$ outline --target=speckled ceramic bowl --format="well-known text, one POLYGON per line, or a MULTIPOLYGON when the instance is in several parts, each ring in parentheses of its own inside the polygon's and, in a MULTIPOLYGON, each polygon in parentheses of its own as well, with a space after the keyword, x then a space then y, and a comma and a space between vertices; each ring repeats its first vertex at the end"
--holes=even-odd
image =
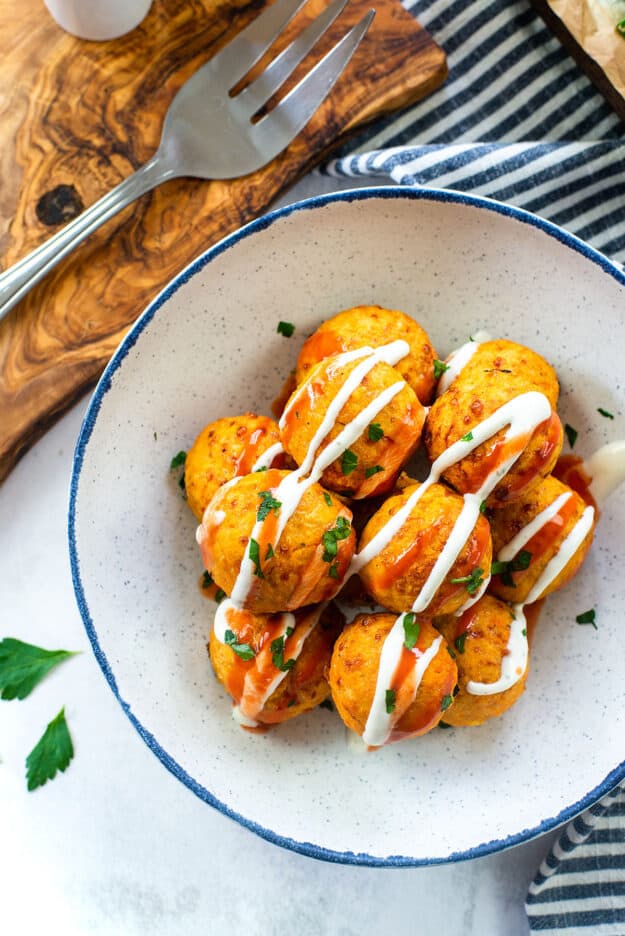
POLYGON ((538 627, 527 692, 505 717, 476 729, 433 730, 427 737, 367 754, 355 753, 337 716, 323 708, 259 737, 245 733, 231 720, 229 700, 211 673, 205 650, 213 607, 199 593, 200 558, 194 536, 196 524, 169 475, 169 461, 210 419, 251 409, 267 411, 294 362, 303 338, 325 317, 353 304, 377 303, 413 314, 428 330, 442 356, 479 328, 531 345, 555 364, 562 382, 561 415, 580 431, 575 451, 586 455, 607 440, 625 436, 623 377, 625 277, 604 258, 562 231, 522 212, 467 195, 385 187, 323 197, 283 209, 243 228, 196 260, 153 302, 118 349, 95 393, 76 448, 68 533, 76 595, 98 662, 130 720, 161 762, 199 797, 272 841, 318 858, 374 865, 419 865, 484 854, 520 842, 569 818, 625 777, 625 661, 623 564, 625 489, 614 494, 602 516, 594 548, 581 573, 564 592, 549 598, 538 627), (575 624, 577 613, 596 607, 598 630, 575 624), (280 319, 296 323, 296 334, 288 340, 275 331, 280 319), (614 421, 599 416, 599 405, 615 414, 614 421))

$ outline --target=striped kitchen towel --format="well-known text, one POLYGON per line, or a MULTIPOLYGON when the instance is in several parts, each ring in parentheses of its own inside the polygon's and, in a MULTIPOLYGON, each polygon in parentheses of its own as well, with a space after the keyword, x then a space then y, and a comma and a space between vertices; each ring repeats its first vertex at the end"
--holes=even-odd
POLYGON ((440 89, 410 109, 370 125, 322 171, 335 175, 379 179, 471 192, 509 202, 543 216, 564 227, 618 261, 625 262, 625 127, 534 11, 528 0, 408 0, 407 6, 447 52, 450 76, 440 89))
POLYGON ((547 931, 568 936, 623 936, 625 932, 625 785, 616 788, 571 822, 559 838, 542 864, 529 890, 526 906, 531 931, 547 931))

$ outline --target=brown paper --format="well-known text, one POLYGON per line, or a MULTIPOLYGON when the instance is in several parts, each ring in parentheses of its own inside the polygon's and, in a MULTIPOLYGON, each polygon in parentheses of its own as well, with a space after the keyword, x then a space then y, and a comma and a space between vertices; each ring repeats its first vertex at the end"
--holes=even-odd
POLYGON ((625 19, 625 0, 547 0, 548 7, 562 20, 564 25, 584 51, 599 65, 617 92, 625 99, 625 37, 616 31, 616 24, 625 19))

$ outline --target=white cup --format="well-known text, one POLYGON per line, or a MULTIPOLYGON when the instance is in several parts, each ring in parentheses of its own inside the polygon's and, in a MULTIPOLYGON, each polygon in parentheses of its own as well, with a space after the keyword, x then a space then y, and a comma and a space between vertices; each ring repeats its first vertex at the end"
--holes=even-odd
POLYGON ((43 0, 51 15, 62 28, 73 35, 83 39, 100 41, 113 39, 122 36, 136 27, 145 17, 151 5, 152 0, 43 0))

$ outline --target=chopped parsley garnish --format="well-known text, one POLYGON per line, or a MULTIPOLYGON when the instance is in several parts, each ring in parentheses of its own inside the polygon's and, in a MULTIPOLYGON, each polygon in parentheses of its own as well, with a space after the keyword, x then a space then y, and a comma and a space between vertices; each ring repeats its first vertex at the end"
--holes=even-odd
POLYGON ((285 337, 291 337, 295 330, 295 325, 291 323, 283 321, 279 321, 277 328, 277 332, 285 337))
POLYGON ((322 544, 324 548, 324 552, 322 558, 324 562, 332 563, 336 557, 338 552, 338 542, 349 537, 351 532, 351 526, 345 517, 338 517, 335 526, 331 529, 325 532, 322 537, 322 544))
POLYGON ((266 561, 274 557, 275 554, 271 543, 269 543, 267 547, 267 550, 265 556, 265 561, 266 561))
POLYGON ((578 431, 567 423, 564 427, 565 433, 567 437, 568 442, 571 449, 573 448, 578 437, 578 431))
POLYGON ((257 512, 257 521, 264 521, 272 509, 278 515, 282 503, 276 500, 270 491, 264 491, 257 494, 261 499, 261 504, 257 512))
POLYGON ((596 623, 596 613, 594 608, 577 616, 575 620, 578 624, 583 625, 590 624, 595 630, 599 630, 596 623))
POLYGON ((605 418, 614 419, 614 415, 608 411, 601 407, 597 408, 597 412, 605 418))
POLYGON ((433 364, 434 374, 435 380, 439 380, 443 373, 447 371, 450 367, 446 363, 440 360, 436 359, 433 364))
POLYGON ((462 437, 461 437, 460 441, 465 442, 469 442, 473 441, 473 435, 472 431, 469 431, 469 432, 462 437))
POLYGON ((468 575, 452 579, 450 579, 450 584, 466 584, 467 591, 471 596, 475 595, 483 583, 483 570, 480 568, 476 568, 468 575))
POLYGON ((239 643, 237 637, 233 631, 228 629, 225 632, 224 636, 225 644, 231 648, 235 654, 245 661, 249 661, 255 658, 255 652, 249 644, 245 643, 239 643))
POLYGON ((455 660, 456 658, 456 653, 448 646, 450 645, 446 645, 446 648, 451 658, 455 660))
POLYGON ((15 638, 8 637, 0 641, 0 682, 1 698, 5 700, 22 699, 26 698, 51 669, 75 654, 65 650, 48 650, 21 641, 15 638))
POLYGON ((373 442, 380 441, 384 436, 384 432, 380 424, 374 422, 369 425, 367 431, 368 439, 373 442))
POLYGON ((465 644, 467 636, 467 632, 464 632, 455 639, 454 644, 459 653, 462 654, 465 652, 465 644))
POLYGON ((615 29, 617 33, 624 37, 625 37, 625 19, 623 19, 616 24, 615 29))
POLYGON ((343 454, 341 460, 341 468, 343 475, 347 476, 354 471, 358 463, 358 457, 351 450, 347 449, 343 454))
POLYGON ((532 558, 532 554, 526 550, 521 550, 511 561, 504 561, 496 560, 491 565, 491 575, 500 575, 502 579, 502 583, 509 587, 516 587, 512 577, 512 573, 526 570, 530 565, 532 558))
POLYGON ((411 612, 404 615, 403 620, 404 634, 405 632, 404 646, 409 650, 413 649, 417 642, 420 630, 420 624, 413 612, 411 612))
POLYGON ((226 597, 226 593, 222 588, 218 589, 215 595, 215 602, 218 604, 226 597))
POLYGON ((480 505, 479 510, 480 514, 485 514, 487 508, 487 504, 486 500, 483 500, 480 505))
POLYGON ((201 584, 202 588, 206 589, 210 587, 213 583, 213 579, 208 571, 204 571, 201 584))
POLYGON ((527 629, 525 628, 523 628, 521 633, 525 638, 527 635, 527 629))
POLYGON ((254 539, 250 537, 249 556, 255 566, 254 574, 261 579, 264 578, 260 563, 260 556, 259 543, 254 539))
POLYGON ((339 575, 338 566, 336 562, 329 566, 328 575, 332 578, 338 580, 339 575))
POLYGON ((332 499, 329 493, 324 491, 323 493, 324 499, 327 505, 327 506, 331 507, 332 505, 332 499))
POLYGON ((292 707, 296 704, 296 700, 294 699, 290 699, 287 705, 288 708, 292 707))
POLYGON ((368 478, 378 473, 383 471, 385 469, 379 465, 368 467, 365 471, 365 478, 368 478))
POLYGON ((443 712, 447 710, 451 706, 453 699, 452 695, 446 694, 448 695, 444 695, 441 701, 441 711, 443 712))
POLYGON ((254 470, 254 473, 258 473, 267 471, 268 469, 268 467, 266 466, 262 466, 254 470))
POLYGON ((156 431, 154 431, 153 434, 154 441, 157 441, 158 436, 156 431))
POLYGON ((385 693, 386 712, 390 714, 394 712, 396 705, 396 690, 392 689, 387 689, 385 693))
POLYGON ((291 670, 295 664, 295 659, 284 661, 284 649, 285 639, 284 635, 273 640, 271 644, 272 663, 278 670, 285 672, 291 670))
POLYGON ((63 707, 58 714, 47 726, 43 735, 26 759, 27 777, 27 787, 30 792, 45 784, 48 780, 52 780, 58 771, 64 772, 73 757, 74 753, 72 741, 67 725, 63 707))
POLYGON ((187 451, 180 450, 172 459, 170 465, 170 470, 173 470, 184 465, 186 460, 187 451))

